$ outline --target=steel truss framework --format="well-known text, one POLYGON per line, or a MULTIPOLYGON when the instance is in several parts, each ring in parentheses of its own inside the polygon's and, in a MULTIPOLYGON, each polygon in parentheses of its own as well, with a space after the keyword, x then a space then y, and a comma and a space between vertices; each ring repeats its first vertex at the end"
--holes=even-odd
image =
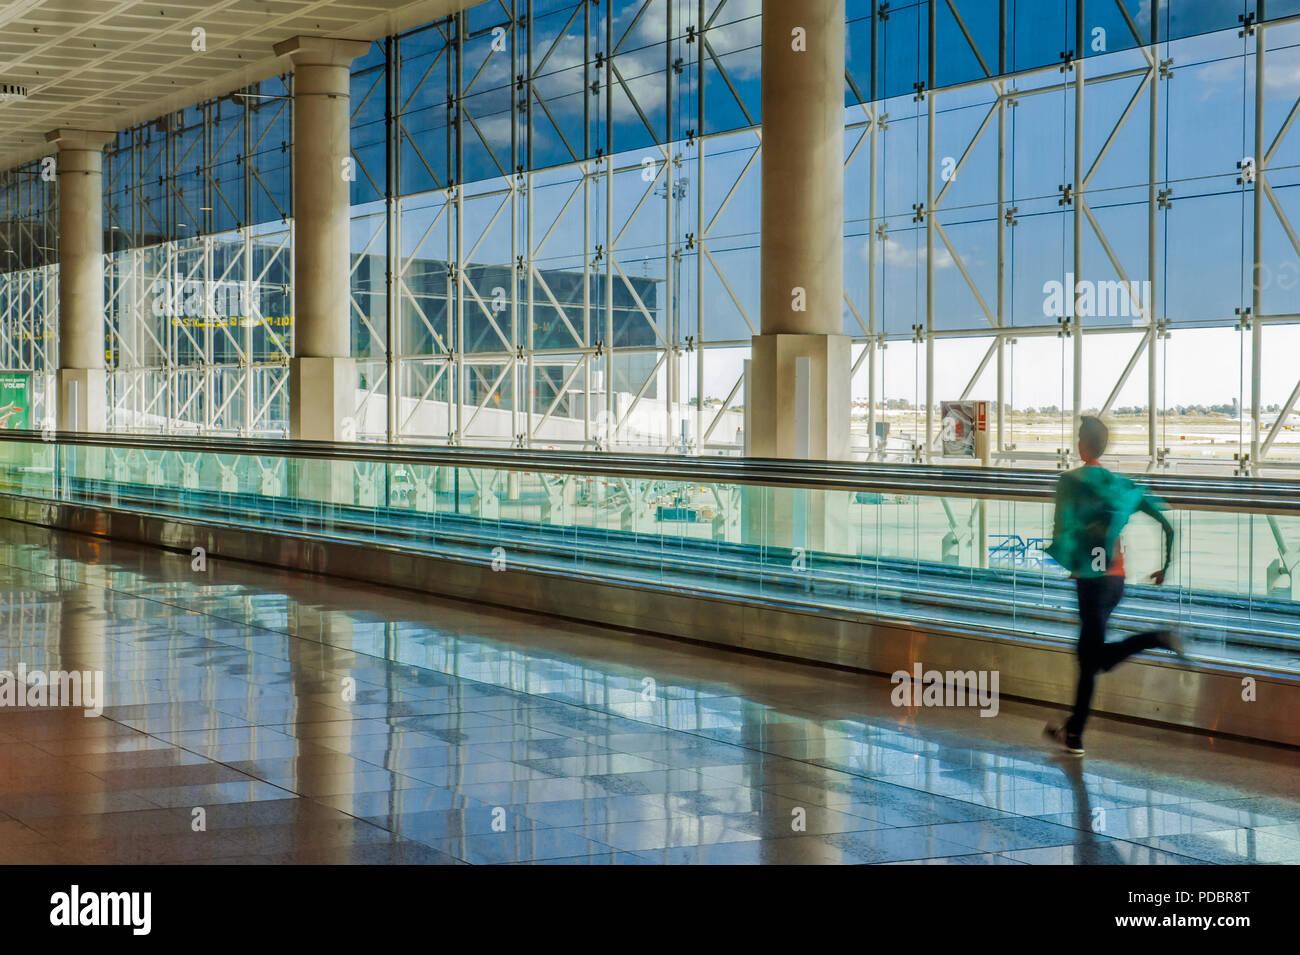
MULTIPOLYGON (((936 64, 935 32, 955 23, 986 78, 849 108, 846 160, 847 192, 870 197, 860 220, 849 214, 849 255, 862 251, 865 280, 845 287, 845 328, 858 345, 853 372, 868 413, 860 451, 876 459, 898 459, 900 450, 874 439, 878 407, 907 392, 886 380, 880 359, 890 341, 914 348, 917 358, 915 404, 925 412, 907 457, 930 461, 938 455, 937 401, 946 397, 996 397, 997 454, 1003 463, 1065 465, 1070 451, 1018 449, 1014 433, 1016 342, 1056 338, 1065 364, 1059 426, 1064 447, 1085 405, 1088 342, 1128 340, 1125 363, 1095 408, 1105 414, 1145 379, 1145 454, 1130 454, 1128 464, 1151 468, 1208 462, 1181 458, 1168 445, 1159 383, 1178 369, 1161 356, 1173 334, 1239 324, 1256 393, 1240 397, 1251 418, 1229 467, 1243 474, 1296 465, 1274 444, 1300 392, 1269 422, 1258 399, 1267 328, 1296 322, 1292 309, 1267 309, 1259 288, 1231 311, 1186 317, 1162 287, 1177 262, 1167 235, 1178 227, 1178 205, 1231 192, 1260 227, 1242 268, 1258 275, 1269 268, 1268 230, 1250 203, 1266 199, 1284 245, 1274 266, 1296 251, 1292 180, 1272 185, 1273 164, 1297 111, 1265 119, 1267 60, 1246 122, 1263 138, 1250 169, 1219 170, 1196 181, 1169 171, 1170 88, 1183 47, 1178 40, 1154 44, 1122 0, 1097 0, 1127 32, 1115 53, 1009 73, 1004 42, 984 50, 964 22, 962 0, 947 0, 928 9, 931 64, 936 64), (1106 284, 1149 283, 1120 323, 1070 307, 1062 320, 1025 318, 1024 288, 1069 276, 1106 284), (1015 166, 1045 113, 1059 125, 1063 183, 1049 192, 1016 182, 1015 166), (1058 223, 1061 268, 1045 271, 1015 244, 1032 219, 1058 223), (970 377, 960 392, 937 393, 936 353, 969 352, 970 377), (1117 155, 1146 157, 1139 178, 1107 175, 1117 155), (977 178, 984 193, 958 195, 977 172, 973 156, 996 147, 996 157, 977 178), (978 226, 993 237, 991 256, 962 240, 978 226), (899 190, 897 139, 916 146, 899 190), (963 122, 970 127, 944 170, 936 144, 952 145, 963 122), (1147 211, 1139 244, 1126 210, 1147 211), (904 271, 915 292, 895 294, 904 271), (1047 105, 1018 121, 1035 98, 1047 105), (903 216, 895 207, 911 187, 903 216)), ((596 157, 458 185, 452 170, 464 171, 469 141, 499 174, 529 149, 536 116, 553 117, 532 64, 554 55, 520 20, 503 19, 512 74, 528 77, 510 103, 510 145, 494 144, 468 106, 487 65, 463 54, 473 36, 445 25, 445 75, 428 66, 423 75, 460 92, 447 114, 447 182, 433 192, 389 198, 365 235, 367 250, 389 240, 395 264, 386 290, 387 324, 370 332, 395 347, 366 371, 358 412, 366 434, 398 440, 735 452, 728 416, 743 407, 743 376, 736 361, 757 329, 755 227, 740 216, 718 228, 731 203, 756 204, 760 157, 759 129, 680 139, 613 156, 599 155, 601 107, 583 126, 596 157), (651 265, 663 291, 658 308, 640 308, 655 340, 632 348, 614 342, 615 291, 628 283, 628 257, 651 265), (561 302, 542 272, 550 263, 582 271, 582 302, 561 302), (420 265, 425 259, 450 262, 442 294, 429 296, 420 265), (620 402, 617 362, 634 355, 647 357, 620 402), (638 427, 635 414, 653 404, 663 430, 638 427), (711 355, 725 356, 726 384, 705 375, 711 355), (417 419, 430 402, 441 410, 422 425, 417 419), (577 391, 582 412, 570 411, 564 395, 577 391), (573 413, 580 429, 556 427, 573 413), (500 271, 513 264, 513 277, 499 285, 500 271), (560 327, 562 339, 538 330, 560 327)), ((1286 20, 1232 31, 1240 75, 1252 73, 1268 35, 1289 36, 1295 25, 1286 20)), ((715 81, 744 109, 742 88, 714 58, 707 26, 693 55, 718 65, 715 81)), ((621 82, 612 68, 591 89, 597 103, 621 82)), ((420 92, 390 72, 391 96, 415 99, 420 92)), ((402 149, 388 150, 390 181, 401 181, 402 149)), ((398 142, 419 141, 401 121, 401 103, 395 107, 398 142)), ((705 129, 707 92, 696 101, 696 129, 705 129)), ((1084 8, 1078 6, 1075 36, 1091 35, 1084 8)), ((570 155, 581 156, 582 144, 565 141, 570 155)), ((421 156, 422 176, 435 168, 421 156)))
MULTIPOLYGON (((863 120, 849 127, 847 176, 868 179, 865 247, 869 278, 862 289, 846 288, 845 301, 861 345, 853 371, 866 373, 872 458, 886 453, 874 436, 878 406, 893 395, 885 386, 879 358, 891 340, 911 343, 918 363, 917 405, 925 410, 910 451, 913 460, 934 460, 939 454, 938 399, 984 397, 996 399, 996 457, 1004 463, 1066 465, 1084 406, 1085 357, 1100 335, 1127 335, 1134 347, 1097 410, 1108 415, 1138 369, 1146 367, 1145 455, 1129 462, 1150 469, 1207 464, 1204 458, 1181 457, 1163 440, 1161 376, 1179 373, 1161 359, 1161 347, 1170 337, 1213 326, 1237 328, 1246 367, 1240 406, 1249 413, 1236 454, 1220 462, 1242 475, 1300 467, 1295 448, 1281 455, 1275 442, 1300 398, 1300 375, 1273 421, 1264 420, 1261 397, 1268 330, 1300 322, 1300 284, 1280 279, 1300 273, 1300 244, 1294 223, 1300 215, 1294 127, 1300 100, 1281 80, 1299 63, 1300 25, 1295 17, 1191 41, 1152 43, 1121 0, 1096 0, 1087 10, 1113 5, 1137 47, 1112 55, 1077 59, 1067 52, 1056 66, 1005 75, 1006 50, 982 50, 963 23, 961 0, 946 0, 929 8, 930 78, 936 58, 935 33, 942 16, 951 14, 987 79, 862 106, 863 120), (1244 130, 1254 138, 1236 164, 1193 179, 1172 174, 1171 94, 1182 50, 1203 61, 1210 41, 1233 51, 1235 76, 1251 86, 1242 98, 1244 130), (1243 297, 1228 310, 1186 315, 1169 284, 1182 282, 1174 247, 1178 205, 1218 194, 1239 202, 1245 246, 1240 273, 1228 275, 1243 297), (1016 449, 1006 413, 1015 407, 1009 358, 1018 339, 1059 338, 1065 371, 1061 448, 1054 454, 1016 449), (1017 183, 1018 165, 1031 157, 1010 148, 1010 138, 1041 117, 1012 115, 1031 97, 1048 100, 1065 166, 1056 192, 1044 193, 1017 183), (1015 232, 1029 215, 1058 225, 1060 269, 1023 268, 1013 249, 1015 232), (1059 280, 1067 291, 1064 315, 1027 321, 1015 312, 1015 283, 1035 290, 1046 280, 1059 280), (1099 316, 1084 300, 1087 283, 1150 283, 1129 314, 1099 316), (972 372, 960 393, 938 393, 935 352, 946 347, 965 349, 972 372), (949 202, 981 145, 994 154, 968 203, 949 202), (1146 160, 1140 180, 1103 175, 1121 150, 1146 160), (917 154, 916 178, 896 175, 894 138, 917 154), (899 268, 885 250, 900 232, 908 238, 912 259, 899 268), (994 234, 993 250, 954 237, 981 225, 994 234), (1266 51, 1269 36, 1287 48, 1272 77, 1266 51), (900 275, 918 286, 914 295, 894 295, 900 275), (1275 163, 1291 135, 1290 164, 1275 163), (939 273, 953 274, 944 290, 935 289, 939 273), (1273 85, 1286 88, 1284 98, 1265 95, 1273 85), (946 158, 936 146, 956 146, 946 158), (1118 215, 1126 207, 1145 215, 1118 215)), ((1075 36, 1088 36, 1084 4, 1077 5, 1075 36)), ((1238 368, 1224 361, 1224 375, 1235 387, 1238 368)), ((1237 225, 1200 221, 1200 229, 1237 225)), ((1042 143, 1036 129, 1029 146, 1042 143)))
MULTIPOLYGON (((737 296, 709 246, 732 198, 747 189, 757 209, 757 130, 706 138, 705 100, 721 98, 750 125, 758 112, 728 68, 756 69, 758 0, 639 0, 615 15, 603 5, 577 4, 533 18, 528 3, 492 3, 428 28, 435 40, 406 55, 407 36, 388 41, 385 70, 353 86, 354 135, 381 95, 391 132, 386 152, 353 148, 364 193, 421 182, 437 188, 406 196, 391 188, 384 199, 354 209, 354 341, 362 340, 356 420, 358 436, 456 443, 694 450, 710 445, 729 408, 702 406, 706 351, 702 295, 718 284, 731 294, 723 305, 746 336, 717 343, 745 349, 758 326, 756 295, 737 296), (704 226, 706 168, 725 200, 704 226), (379 295, 367 260, 378 253, 393 263, 379 295), (707 142, 748 159, 706 163, 707 142), (446 99, 446 114, 431 121, 426 104, 446 99), (641 147, 612 154, 609 149, 630 141, 641 147), (644 34, 651 20, 664 35, 644 34)), ((727 236, 723 246, 743 244, 756 263, 756 222, 727 236)), ((736 449, 730 432, 718 447, 736 449)), ((740 397, 738 376, 728 403, 740 397)))
POLYGON ((28 419, 37 428, 53 416, 46 397, 53 393, 52 376, 58 358, 56 321, 58 297, 56 256, 57 190, 54 186, 54 169, 35 160, 0 174, 0 268, 7 271, 0 276, 0 371, 23 371, 32 373, 32 405, 28 419))
POLYGON ((292 351, 292 251, 288 172, 289 86, 283 76, 122 132, 105 157, 107 363, 109 370, 110 427, 117 430, 256 435, 283 435, 287 420, 287 364, 292 351))
MULTIPOLYGON (((353 349, 358 358, 356 436, 414 441, 737 452, 733 428, 744 402, 741 362, 758 327, 757 220, 760 144, 756 92, 758 0, 633 0, 621 4, 492 2, 385 43, 354 75, 353 349)), ((873 458, 935 458, 939 398, 996 397, 997 454, 1004 463, 1059 465, 1066 457, 1016 447, 1017 376, 1048 374, 1016 358, 1016 342, 1056 340, 1062 360, 1060 430, 1065 436, 1084 409, 1090 344, 1107 334, 1132 345, 1098 409, 1111 410, 1145 378, 1145 451, 1130 463, 1152 468, 1183 463, 1165 438, 1159 383, 1179 369, 1161 357, 1170 340, 1214 326, 1237 328, 1246 370, 1240 405, 1250 411, 1232 468, 1245 473, 1295 465, 1278 439, 1300 396, 1299 381, 1272 422, 1258 400, 1272 330, 1300 321, 1278 278, 1300 248, 1293 130, 1300 103, 1272 92, 1295 62, 1296 18, 1261 23, 1253 16, 1218 38, 1243 85, 1240 163, 1184 175, 1173 169, 1179 81, 1195 83, 1208 58, 1136 21, 1131 1, 1095 0, 1073 6, 1073 36, 1090 37, 1095 16, 1111 25, 1117 51, 1018 70, 1007 39, 1005 4, 993 39, 974 22, 975 0, 940 0, 905 11, 881 6, 868 13, 870 78, 848 69, 850 99, 893 90, 885 37, 905 15, 927 17, 915 92, 848 107, 845 194, 867 199, 846 212, 845 329, 856 341, 854 380, 868 419, 858 450, 873 458), (1181 279, 1174 243, 1183 207, 1226 199, 1246 224, 1239 299, 1188 317, 1171 291, 1181 279), (1044 280, 1068 277, 1151 284, 1131 321, 1032 315, 1044 280), (880 406, 902 396, 921 409, 909 451, 874 437, 880 406), (912 389, 885 374, 889 345, 916 356, 912 389), (944 86, 956 36, 981 78, 944 86), (938 382, 936 368, 957 350, 971 373, 959 392, 938 382), (1048 143, 1061 168, 1029 173, 1026 152, 1048 143), (1115 177, 1116 156, 1146 156, 1141 177, 1115 177), (1046 238, 1059 261, 1048 264, 1028 252, 1046 238)), ((286 155, 287 89, 252 90, 261 110, 230 123, 216 114, 232 100, 211 101, 161 121, 156 141, 137 128, 106 161, 109 341, 115 427, 264 434, 284 432, 286 363, 292 351, 292 227, 286 183, 253 158, 286 155), (241 286, 239 322, 212 304, 211 290, 241 286), (199 287, 200 315, 166 304, 199 287)), ((35 264, 4 279, 6 321, 17 329, 52 320, 55 267, 35 264)), ((14 360, 52 369, 49 345, 14 360)))

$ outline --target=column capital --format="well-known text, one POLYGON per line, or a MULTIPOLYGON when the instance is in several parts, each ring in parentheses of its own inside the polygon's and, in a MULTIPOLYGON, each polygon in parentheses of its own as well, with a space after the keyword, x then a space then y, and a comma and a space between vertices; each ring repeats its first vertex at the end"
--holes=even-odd
POLYGON ((356 40, 319 36, 299 35, 274 44, 273 49, 276 56, 290 56, 295 67, 306 66, 323 66, 346 67, 356 58, 364 54, 370 47, 369 41, 356 40))
POLYGON ((99 150, 112 141, 118 134, 114 131, 77 129, 62 127, 48 131, 45 135, 46 142, 56 143, 60 150, 99 150))

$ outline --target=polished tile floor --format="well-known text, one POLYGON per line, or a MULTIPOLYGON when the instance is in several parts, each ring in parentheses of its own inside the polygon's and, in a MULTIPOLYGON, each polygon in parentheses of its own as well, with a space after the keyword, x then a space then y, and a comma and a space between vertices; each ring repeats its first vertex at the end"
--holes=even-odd
POLYGON ((1006 700, 993 720, 970 709, 895 709, 887 679, 777 662, 550 619, 218 560, 196 572, 189 556, 0 522, 0 670, 102 670, 106 697, 102 715, 88 719, 80 709, 0 709, 0 863, 788 863, 1101 864, 1300 863, 1300 760, 1295 751, 1097 719, 1084 761, 1057 757, 1040 744, 1043 708, 1006 700))

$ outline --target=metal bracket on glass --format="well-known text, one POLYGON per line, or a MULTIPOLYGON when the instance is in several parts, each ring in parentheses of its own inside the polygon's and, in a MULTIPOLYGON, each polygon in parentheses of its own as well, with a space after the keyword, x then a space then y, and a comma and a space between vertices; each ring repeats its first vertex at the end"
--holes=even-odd
POLYGON ((1075 65, 1075 51, 1069 50, 1060 52, 1061 66, 1058 68, 1060 73, 1066 73, 1073 69, 1075 65))
POLYGON ((1234 312, 1238 317, 1237 329, 1241 331, 1250 331, 1253 325, 1253 308, 1249 306, 1242 308, 1235 308, 1234 312))
POLYGON ((1062 196, 1058 201, 1058 206, 1064 206, 1073 205, 1074 198, 1073 189, 1073 183, 1059 185, 1057 189, 1061 192, 1062 196))
POLYGON ((1159 74, 1161 79, 1171 79, 1174 72, 1173 66, 1175 62, 1173 58, 1160 60, 1159 67, 1159 74))
POLYGON ((913 84, 915 93, 913 98, 915 102, 922 102, 925 100, 926 92, 926 85, 924 81, 918 81, 913 84))
POLYGON ((1253 11, 1245 14, 1238 15, 1238 20, 1244 28, 1239 32, 1238 36, 1243 38, 1254 34, 1256 25, 1256 15, 1253 11))
POLYGON ((925 327, 920 324, 912 324, 913 336, 913 342, 917 344, 923 343, 925 339, 925 327))
POLYGON ((926 210, 924 204, 914 203, 912 206, 914 213, 912 220, 913 223, 918 223, 923 222, 926 216, 926 210))
POLYGON ((1237 466, 1234 470, 1234 476, 1250 476, 1250 452, 1241 452, 1233 455, 1234 459, 1237 462, 1237 466))
POLYGON ((1069 468, 1071 455, 1070 449, 1057 448, 1057 464, 1058 468, 1064 470, 1069 468))
POLYGON ((1055 337, 1062 338, 1068 338, 1072 336, 1073 329, 1072 324, 1073 320, 1069 317, 1063 316, 1057 317, 1058 330, 1055 337))
POLYGON ((1018 207, 1008 207, 1004 212, 1004 224, 1008 227, 1015 227, 1018 223, 1017 217, 1018 207))

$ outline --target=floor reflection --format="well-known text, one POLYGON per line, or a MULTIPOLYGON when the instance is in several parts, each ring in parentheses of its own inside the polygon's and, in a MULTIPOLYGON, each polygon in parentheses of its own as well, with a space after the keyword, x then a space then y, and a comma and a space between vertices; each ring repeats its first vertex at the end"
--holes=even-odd
POLYGON ((1039 744, 1042 709, 1006 700, 994 720, 963 710, 893 708, 888 680, 773 661, 471 605, 216 560, 195 571, 190 556, 0 523, 0 651, 5 669, 102 669, 107 700, 99 718, 68 708, 0 709, 0 862, 725 864, 934 863, 938 864, 1300 862, 1300 772, 1292 752, 1098 719, 1086 760, 1056 758, 1039 744))

